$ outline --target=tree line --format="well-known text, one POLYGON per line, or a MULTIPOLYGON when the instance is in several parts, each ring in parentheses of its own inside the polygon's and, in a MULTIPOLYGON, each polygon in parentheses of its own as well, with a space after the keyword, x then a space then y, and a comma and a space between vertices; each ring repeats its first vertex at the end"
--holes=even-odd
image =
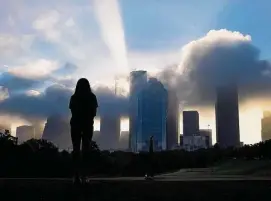
MULTIPOLYGON (((67 151, 61 151, 52 143, 43 139, 31 139, 19 145, 17 143, 17 139, 13 137, 8 133, 0 134, 0 177, 71 177, 73 172, 72 169, 72 154, 67 151)), ((221 149, 217 144, 212 148, 206 149, 202 149, 192 152, 187 152, 183 150, 176 150, 156 152, 153 155, 153 165, 155 174, 175 171, 184 168, 201 168, 213 166, 230 159, 261 160, 266 160, 271 159, 271 141, 266 141, 252 145, 248 145, 238 148, 233 148, 221 149)), ((116 176, 142 176, 145 174, 148 157, 148 152, 136 153, 117 151, 112 152, 106 151, 101 151, 95 142, 92 142, 89 152, 89 159, 87 163, 89 172, 89 176, 105 177, 116 176)))

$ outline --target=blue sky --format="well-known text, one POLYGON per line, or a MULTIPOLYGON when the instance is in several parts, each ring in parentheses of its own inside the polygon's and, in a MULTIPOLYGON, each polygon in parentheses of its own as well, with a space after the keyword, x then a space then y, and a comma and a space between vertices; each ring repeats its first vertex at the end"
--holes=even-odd
MULTIPOLYGON (((260 50, 260 57, 269 60, 271 56, 271 27, 269 26, 271 18, 271 2, 267 0, 256 1, 252 0, 118 0, 35 0, 10 0, 0 2, 0 70, 2 74, 0 78, 0 85, 9 89, 9 95, 1 89, 0 99, 4 99, 17 94, 37 95, 53 84, 60 84, 69 89, 74 87, 73 81, 82 76, 89 78, 92 85, 112 85, 115 75, 126 75, 131 69, 144 69, 154 73, 171 65, 187 63, 182 59, 188 57, 183 51, 188 43, 203 37, 211 30, 227 29, 230 33, 217 32, 217 34, 225 34, 229 37, 233 36, 235 31, 240 32, 237 39, 243 41, 247 34, 252 38, 248 40, 260 50)), ((127 87, 127 82, 123 81, 123 88, 127 87)))
MULTIPOLYGON (((102 18, 109 15, 112 22, 105 21, 109 33, 114 31, 115 20, 114 9, 118 9, 121 19, 121 28, 125 36, 124 42, 128 57, 129 64, 126 68, 145 68, 150 70, 162 68, 169 64, 178 62, 178 54, 183 45, 205 35, 210 29, 226 29, 251 35, 252 41, 261 51, 261 55, 265 58, 270 58, 270 37, 271 29, 268 25, 271 15, 268 9, 271 5, 270 1, 266 0, 259 2, 251 0, 228 1, 224 0, 210 0, 204 1, 192 0, 147 0, 119 0, 116 5, 120 8, 112 8, 103 13, 102 18)), ((68 1, 46 1, 26 0, 18 1, 13 0, 1 3, 1 19, 0 33, 5 43, 2 47, 10 46, 5 52, 4 56, 0 58, 0 65, 7 65, 11 68, 15 66, 22 66, 35 60, 44 59, 59 62, 59 66, 64 65, 68 61, 78 66, 78 75, 86 75, 93 82, 102 82, 116 72, 117 65, 115 59, 120 60, 123 55, 118 55, 112 58, 112 52, 104 40, 101 28, 101 24, 96 15, 97 4, 102 4, 108 7, 109 1, 98 1, 90 0, 68 1)))

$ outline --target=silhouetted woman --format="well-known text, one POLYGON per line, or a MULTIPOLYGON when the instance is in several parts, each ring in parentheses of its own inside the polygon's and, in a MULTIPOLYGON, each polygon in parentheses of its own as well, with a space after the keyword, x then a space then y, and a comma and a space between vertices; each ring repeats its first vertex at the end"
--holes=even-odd
POLYGON ((78 80, 76 87, 75 92, 71 97, 69 106, 72 115, 70 123, 71 127, 71 136, 73 147, 73 152, 74 174, 74 182, 76 183, 85 182, 86 180, 85 163, 87 155, 88 150, 89 150, 92 139, 93 134, 94 116, 95 118, 98 105, 96 97, 94 93, 92 93, 90 85, 88 79, 82 78, 78 80), (81 140, 82 142, 82 148, 83 162, 82 164, 80 154, 81 140))
POLYGON ((153 170, 154 166, 153 165, 153 151, 154 153, 153 144, 153 136, 151 136, 149 142, 149 152, 147 158, 147 172, 145 176, 145 179, 153 179, 154 175, 153 170))

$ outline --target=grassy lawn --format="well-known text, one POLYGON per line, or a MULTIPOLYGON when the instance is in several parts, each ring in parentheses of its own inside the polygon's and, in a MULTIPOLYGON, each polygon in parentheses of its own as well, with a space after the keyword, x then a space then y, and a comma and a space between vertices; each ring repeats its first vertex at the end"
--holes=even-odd
POLYGON ((164 200, 204 200, 225 201, 223 200, 238 201, 244 200, 248 201, 253 200, 260 200, 258 201, 270 200, 270 181, 197 181, 199 182, 191 181, 173 181, 168 182, 164 181, 97 181, 93 182, 87 186, 79 188, 72 185, 71 181, 29 180, 7 180, 0 182, 0 186, 1 200, 5 197, 3 200, 36 200, 34 201, 45 200, 51 201, 55 200, 59 201, 64 200, 93 200, 97 201, 102 200, 106 200, 110 201, 115 200, 127 201, 134 200, 142 201, 149 200, 147 201, 153 200, 157 201, 164 200))
POLYGON ((271 161, 269 160, 230 160, 218 166, 213 168, 214 174, 233 175, 244 175, 263 176, 271 176, 271 161))

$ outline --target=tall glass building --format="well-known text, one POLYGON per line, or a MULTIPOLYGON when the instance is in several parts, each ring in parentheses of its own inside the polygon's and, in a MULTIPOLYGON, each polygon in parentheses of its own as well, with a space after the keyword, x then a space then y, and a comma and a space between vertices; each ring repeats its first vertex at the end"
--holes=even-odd
POLYGON ((139 119, 138 114, 138 98, 142 90, 146 87, 148 79, 147 76, 147 71, 132 71, 130 74, 130 90, 129 109, 129 134, 130 132, 129 139, 129 147, 130 151, 137 152, 137 143, 138 127, 137 127, 139 119))
POLYGON ((166 135, 167 113, 167 108, 168 94, 166 90, 161 82, 154 78, 150 78, 147 84, 146 88, 143 89, 139 96, 138 101, 138 118, 139 120, 137 126, 138 130, 137 141, 137 151, 147 151, 149 146, 149 142, 150 136, 153 136, 154 144, 154 149, 157 151, 166 149, 166 135))
POLYGON ((238 90, 237 86, 233 85, 229 85, 231 86, 222 86, 218 88, 217 89, 216 95, 217 95, 215 108, 216 120, 216 133, 217 137, 216 137, 218 145, 221 147, 239 147, 240 145, 240 141, 239 118, 239 113, 238 94, 238 90))

